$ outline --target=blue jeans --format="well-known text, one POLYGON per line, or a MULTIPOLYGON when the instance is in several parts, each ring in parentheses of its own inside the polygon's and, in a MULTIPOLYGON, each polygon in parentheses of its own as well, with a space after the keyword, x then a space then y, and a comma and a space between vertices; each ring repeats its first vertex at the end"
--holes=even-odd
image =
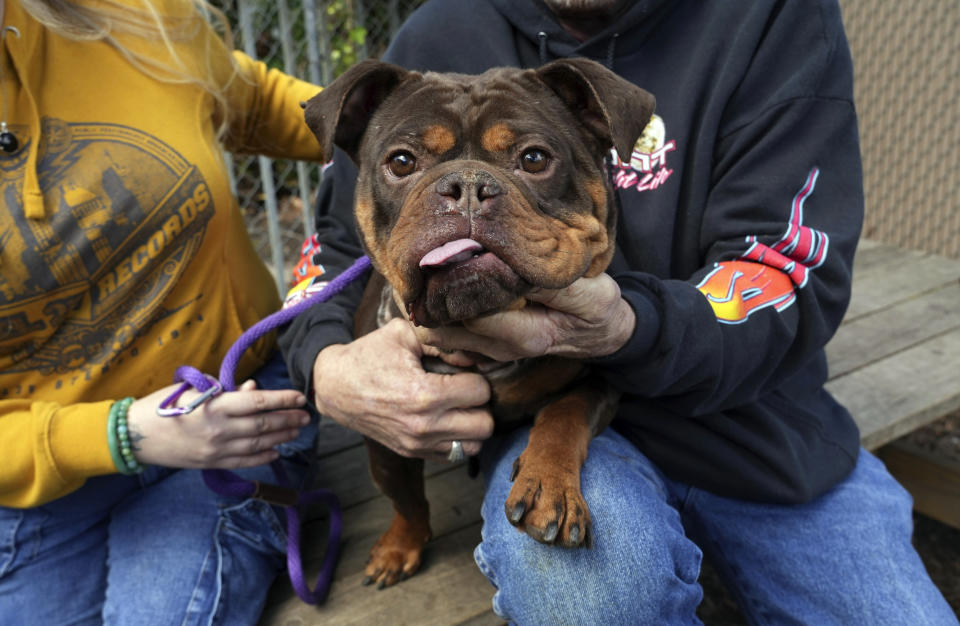
POLYGON ((667 479, 636 447, 609 428, 592 442, 580 482, 594 522, 594 548, 568 549, 542 545, 509 525, 504 512, 512 463, 526 446, 528 429, 485 444, 480 462, 488 485, 483 505, 482 543, 475 549, 475 561, 497 590, 492 603, 497 615, 520 625, 637 624, 700 624, 695 612, 704 594, 698 582, 702 553, 706 553, 751 623, 822 625, 957 625, 957 618, 930 579, 912 544, 911 498, 875 457, 863 450, 853 473, 833 490, 805 505, 767 505, 725 498, 667 479))
MULTIPOLYGON (((200 471, 150 467, 139 476, 112 475, 93 478, 77 491, 43 506, 24 510, 0 507, 0 624, 119 624, 123 625, 254 624, 259 619, 270 585, 285 565, 286 535, 282 512, 259 500, 219 497, 204 485, 200 471)), ((317 428, 315 419, 295 441, 279 446, 288 476, 298 487, 311 477, 317 428)), ((282 361, 274 360, 254 375, 261 388, 290 387, 282 361)), ((235 472, 245 477, 275 483, 272 470, 267 465, 235 472)))

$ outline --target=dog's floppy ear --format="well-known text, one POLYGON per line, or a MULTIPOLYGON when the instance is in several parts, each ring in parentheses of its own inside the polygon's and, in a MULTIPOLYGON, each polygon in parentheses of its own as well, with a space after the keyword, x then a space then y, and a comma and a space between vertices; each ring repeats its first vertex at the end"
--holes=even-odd
POLYGON ((538 77, 548 85, 604 144, 614 147, 623 161, 629 161, 636 141, 650 120, 655 108, 655 98, 648 92, 620 77, 600 64, 585 58, 568 58, 548 63, 537 70, 538 77))
POLYGON ((341 148, 356 162, 359 145, 372 114, 397 86, 411 73, 401 67, 374 60, 367 60, 356 64, 303 105, 306 123, 317 137, 323 152, 324 159, 331 159, 334 144, 341 148))

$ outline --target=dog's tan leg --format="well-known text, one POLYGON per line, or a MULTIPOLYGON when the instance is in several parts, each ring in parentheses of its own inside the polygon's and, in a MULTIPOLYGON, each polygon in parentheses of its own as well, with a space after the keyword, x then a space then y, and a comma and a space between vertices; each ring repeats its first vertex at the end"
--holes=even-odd
POLYGON ((512 477, 514 484, 505 504, 505 511, 509 521, 539 542, 567 547, 592 546, 592 522, 589 510, 580 488, 580 470, 586 459, 589 442, 612 418, 614 407, 610 394, 602 385, 585 384, 543 408, 538 414, 530 433, 527 447, 514 463, 512 477))
POLYGON ((381 536, 372 549, 365 571, 364 585, 377 583, 380 588, 392 585, 401 580, 412 575, 419 569, 424 546, 432 537, 429 521, 429 506, 424 493, 423 460, 402 457, 380 444, 370 439, 366 439, 372 477, 379 490, 394 503, 395 515, 388 530, 381 536))

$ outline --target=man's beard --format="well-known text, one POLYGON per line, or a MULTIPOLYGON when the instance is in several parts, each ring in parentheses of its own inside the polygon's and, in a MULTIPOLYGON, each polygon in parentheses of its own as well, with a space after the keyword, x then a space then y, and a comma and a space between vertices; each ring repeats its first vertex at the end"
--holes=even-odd
POLYGON ((547 7, 557 15, 562 17, 581 18, 607 15, 618 6, 622 4, 623 0, 543 0, 547 7))

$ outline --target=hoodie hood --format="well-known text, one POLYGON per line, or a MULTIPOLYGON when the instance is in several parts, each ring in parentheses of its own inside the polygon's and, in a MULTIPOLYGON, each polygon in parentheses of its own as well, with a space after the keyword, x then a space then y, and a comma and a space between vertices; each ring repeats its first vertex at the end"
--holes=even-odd
POLYGON ((536 50, 536 58, 523 58, 526 64, 535 67, 554 59, 575 56, 582 56, 601 62, 613 70, 617 57, 630 55, 640 48, 655 29, 670 4, 665 0, 638 0, 627 3, 609 26, 604 30, 583 42, 579 41, 565 29, 542 0, 530 2, 517 2, 513 0, 488 0, 502 16, 509 23, 532 45, 532 50, 536 50))

